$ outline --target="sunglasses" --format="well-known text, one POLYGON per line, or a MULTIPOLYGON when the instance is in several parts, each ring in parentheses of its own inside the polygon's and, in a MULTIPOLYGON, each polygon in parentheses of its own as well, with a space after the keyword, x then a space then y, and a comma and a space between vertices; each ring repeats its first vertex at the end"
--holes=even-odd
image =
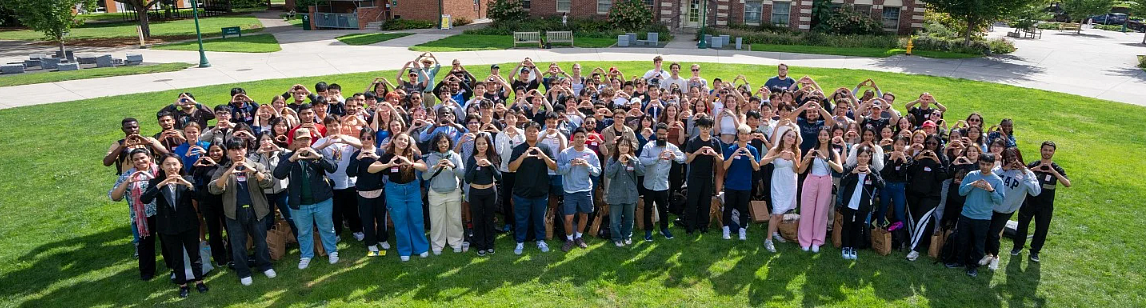
POLYGON ((926 142, 927 145, 938 145, 938 142, 926 142))
POLYGON ((691 69, 691 71, 696 72, 701 71, 698 69, 691 69))

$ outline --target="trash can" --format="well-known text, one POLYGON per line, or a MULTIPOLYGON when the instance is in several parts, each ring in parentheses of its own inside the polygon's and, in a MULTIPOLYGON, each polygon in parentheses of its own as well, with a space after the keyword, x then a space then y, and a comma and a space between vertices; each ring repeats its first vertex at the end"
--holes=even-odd
POLYGON ((310 17, 309 13, 305 14, 301 14, 302 18, 302 25, 304 30, 311 30, 310 17))

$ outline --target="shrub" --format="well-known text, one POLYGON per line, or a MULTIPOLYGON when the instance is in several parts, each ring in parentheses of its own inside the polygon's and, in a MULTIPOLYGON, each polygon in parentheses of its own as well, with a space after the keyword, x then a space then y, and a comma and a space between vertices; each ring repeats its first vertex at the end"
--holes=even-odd
POLYGON ((1138 55, 1137 57, 1138 61, 1139 62, 1138 67, 1144 69, 1142 70, 1146 70, 1146 56, 1142 55, 1138 55))
POLYGON ((298 13, 309 13, 309 6, 319 5, 328 2, 325 0, 296 0, 296 6, 295 11, 298 13))
POLYGON ((871 15, 856 11, 850 7, 842 7, 831 14, 826 23, 826 27, 819 27, 826 30, 827 33, 844 35, 864 35, 883 34, 882 23, 874 19, 871 15))
POLYGON ((487 12, 487 16, 495 21, 504 21, 523 20, 527 18, 528 14, 524 9, 520 1, 518 0, 496 0, 492 3, 488 5, 487 12))
POLYGON ((784 31, 780 32, 726 29, 713 29, 713 35, 727 34, 734 37, 738 36, 744 38, 744 43, 753 44, 794 45, 803 45, 852 48, 857 47, 882 48, 895 48, 899 46, 898 38, 894 35, 837 35, 815 32, 800 32, 784 31))
POLYGON ((433 21, 414 20, 408 19, 397 19, 384 22, 381 28, 383 30, 395 30, 418 29, 423 29, 432 28, 437 24, 433 21))
POLYGON ((1014 52, 1016 48, 1013 43, 1009 40, 1002 38, 995 38, 987 41, 989 48, 991 54, 1006 54, 1014 52))
POLYGON ((267 1, 263 0, 230 0, 231 4, 233 8, 248 8, 265 7, 267 1))
POLYGON ((961 37, 961 34, 941 23, 932 21, 933 22, 926 22, 916 37, 913 37, 913 45, 915 49, 922 50, 941 51, 974 54, 1004 54, 1013 52, 1015 49, 1013 42, 1003 39, 998 39, 986 40, 980 37, 973 36, 970 46, 965 44, 965 38, 961 37))
MULTIPOLYGON (((547 17, 543 18, 533 18, 517 20, 510 20, 496 21, 486 27, 478 29, 470 29, 463 32, 467 34, 492 35, 510 35, 514 32, 535 31, 539 32, 552 31, 573 31, 577 37, 606 38, 613 38, 627 31, 619 29, 607 20, 591 19, 569 19, 566 25, 562 25, 560 17, 547 17)), ((661 40, 671 40, 672 36, 667 26, 659 23, 652 23, 633 31, 641 33, 641 38, 645 37, 644 32, 659 32, 661 40)))
MULTIPOLYGON (((1123 27, 1122 25, 1112 25, 1094 24, 1094 28, 1103 30, 1112 31, 1122 31, 1123 27)), ((1132 30, 1128 28, 1128 31, 1134 31, 1132 30)))
POLYGON ((1062 23, 1058 22, 1041 22, 1037 24, 1037 28, 1047 30, 1047 29, 1052 30, 1056 30, 1061 28, 1062 23))
POLYGON ((638 30, 644 28, 651 23, 654 18, 652 13, 642 0, 624 0, 621 2, 615 3, 610 10, 608 17, 608 22, 616 28, 623 30, 638 30))
POLYGON ((472 23, 473 21, 465 17, 459 17, 453 20, 453 26, 462 26, 467 25, 472 23))

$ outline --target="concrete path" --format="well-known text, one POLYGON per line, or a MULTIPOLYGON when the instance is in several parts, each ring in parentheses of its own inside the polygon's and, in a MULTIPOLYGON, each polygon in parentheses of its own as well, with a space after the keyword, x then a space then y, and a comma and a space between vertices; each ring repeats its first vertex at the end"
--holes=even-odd
MULTIPOLYGON (((695 49, 695 45, 684 39, 672 42, 665 48, 574 48, 444 52, 435 54, 443 62, 458 59, 467 66, 518 61, 529 56, 538 62, 609 61, 648 61, 654 54, 683 63, 700 62, 761 64, 774 65, 782 62, 793 66, 796 75, 801 67, 849 68, 963 78, 1061 92, 1146 106, 1146 73, 1135 67, 1137 54, 1146 54, 1146 45, 1140 45, 1142 33, 1122 33, 1098 30, 1085 30, 1081 36, 1068 32, 1046 31, 1041 40, 1017 40, 1018 51, 1010 55, 972 59, 933 59, 904 56, 870 58, 786 53, 695 49)), ((313 76, 396 69, 419 54, 406 47, 461 33, 461 29, 404 31, 418 34, 367 46, 348 46, 333 38, 341 35, 369 31, 305 31, 281 22, 276 15, 262 14, 263 22, 282 45, 282 51, 264 54, 208 52, 211 68, 192 68, 185 71, 79 80, 0 88, 0 93, 23 93, 17 96, 10 95, 0 96, 0 109, 108 96, 279 78, 313 76)), ((146 62, 198 62, 197 52, 131 49, 144 54, 146 62)), ((1001 36, 1010 29, 999 28, 990 36, 1001 36)), ((15 61, 9 57, 0 56, 0 61, 15 61)), ((764 78, 772 72, 754 78, 764 78)))

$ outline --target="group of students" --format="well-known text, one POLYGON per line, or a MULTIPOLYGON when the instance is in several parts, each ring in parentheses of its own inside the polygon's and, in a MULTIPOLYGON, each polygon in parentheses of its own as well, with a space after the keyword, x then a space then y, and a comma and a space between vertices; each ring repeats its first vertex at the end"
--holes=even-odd
POLYGON ((1041 145, 1039 160, 1025 161, 1016 144, 1012 119, 987 128, 982 114, 974 113, 950 126, 945 119, 946 108, 927 92, 896 110, 896 96, 867 79, 855 87, 824 91, 811 77, 791 78, 786 65, 757 89, 742 74, 729 81, 701 78, 699 64, 691 64, 691 76, 680 75, 681 65, 654 58, 652 69, 640 75, 626 75, 616 68, 597 68, 585 75, 576 63, 569 73, 553 62, 544 73, 527 57, 504 79, 494 64, 487 79, 478 79, 455 59, 448 74, 439 80, 437 59, 427 52, 405 65, 396 85, 377 77, 365 90, 345 97, 339 84, 297 85, 259 105, 241 88, 232 89, 230 102, 209 108, 185 92, 156 114, 161 131, 148 138, 140 133, 138 119, 122 119, 123 139, 114 142, 102 161, 119 175, 108 196, 128 201, 142 279, 155 276, 155 235, 160 235, 167 267, 183 270, 182 249, 190 256, 193 278, 174 270, 181 297, 189 294, 189 282, 205 293, 198 247, 201 237, 208 240, 215 263, 232 266, 245 286, 253 281, 247 253, 268 278, 276 277, 264 238, 278 215, 286 220, 300 247, 299 269, 307 268, 320 244, 333 265, 340 259, 336 245, 345 229, 366 247, 368 257, 385 256, 392 240, 401 261, 438 254, 448 247, 456 253, 475 249, 478 256, 494 254, 496 234, 511 232, 517 255, 530 240, 547 253, 547 222, 561 229, 562 251, 589 247, 584 237, 590 216, 607 216, 609 236, 615 247, 631 246, 637 205, 643 203, 643 240, 671 239, 669 212, 677 216, 676 225, 690 235, 720 229, 723 239, 747 239, 750 201, 765 200, 771 214, 763 246, 772 253, 783 239, 776 230, 785 212, 800 212, 798 243, 804 251, 819 252, 837 211, 842 215, 842 258, 855 261, 865 228, 902 224, 911 234, 909 261, 926 251, 932 233, 957 229, 958 251, 948 267, 965 267, 972 276, 980 264, 997 268, 1000 233, 1017 210, 1019 224, 1012 255, 1021 253, 1031 219, 1037 222, 1029 259, 1037 263, 1051 219, 1056 185, 1071 185, 1065 171, 1052 160, 1057 146, 1048 140, 1041 145), (723 226, 711 225, 710 206, 714 197, 721 201, 723 226), (246 251, 248 235, 255 251, 246 251), (737 229, 730 229, 736 212, 737 229))

